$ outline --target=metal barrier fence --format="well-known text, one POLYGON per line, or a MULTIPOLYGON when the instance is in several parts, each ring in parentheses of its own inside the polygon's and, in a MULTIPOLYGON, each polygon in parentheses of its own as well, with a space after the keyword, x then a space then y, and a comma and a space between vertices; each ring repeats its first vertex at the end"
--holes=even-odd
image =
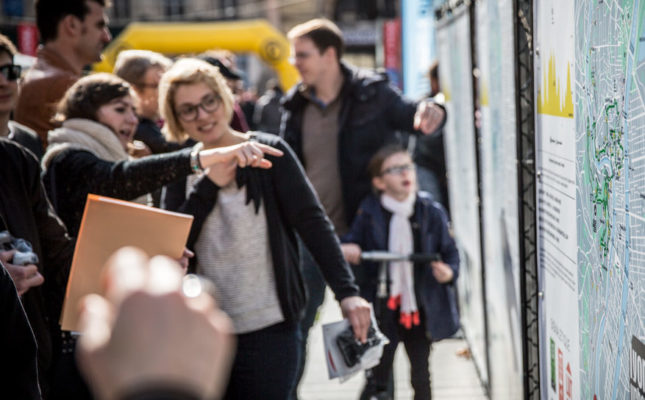
MULTIPOLYGON (((524 399, 540 399, 539 330, 537 248, 536 169, 535 124, 534 49, 534 0, 513 0, 515 67, 516 154, 517 158, 518 218, 520 275, 522 349, 523 395, 524 399)), ((467 8, 470 15, 471 51, 474 69, 479 65, 476 58, 477 34, 478 26, 474 23, 473 12, 475 3, 482 0, 446 0, 435 9, 437 21, 449 19, 456 10, 467 8)), ((484 318, 487 352, 490 344, 488 323, 486 314, 484 318)), ((490 356, 485 354, 486 370, 490 372, 490 356)), ((478 98, 476 84, 473 84, 473 99, 478 98)), ((482 281, 486 280, 486 264, 482 270, 482 281)), ((490 382, 483 382, 490 396, 490 382)), ((481 167, 478 150, 477 155, 477 168, 481 167)), ((480 141, 481 137, 476 130, 475 135, 480 141)), ((483 215, 481 206, 479 216, 483 215)), ((483 229, 480 224, 483 239, 483 229)))

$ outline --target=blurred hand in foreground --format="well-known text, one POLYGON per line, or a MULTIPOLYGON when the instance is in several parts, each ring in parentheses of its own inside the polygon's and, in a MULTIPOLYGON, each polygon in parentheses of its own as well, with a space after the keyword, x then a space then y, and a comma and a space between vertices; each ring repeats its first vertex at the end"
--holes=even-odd
POLYGON ((104 295, 86 295, 81 304, 81 335, 78 342, 79 364, 98 399, 118 399, 137 393, 183 392, 197 397, 210 399, 220 397, 226 386, 235 346, 230 319, 217 308, 212 297, 192 284, 189 291, 182 278, 183 274, 175 261, 165 257, 148 258, 143 252, 133 248, 124 248, 115 253, 107 263, 104 289, 104 295))

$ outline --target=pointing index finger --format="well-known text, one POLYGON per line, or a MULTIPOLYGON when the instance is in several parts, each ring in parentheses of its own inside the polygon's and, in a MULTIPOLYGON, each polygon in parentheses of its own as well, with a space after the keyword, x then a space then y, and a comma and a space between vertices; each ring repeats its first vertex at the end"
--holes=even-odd
POLYGON ((268 154, 276 156, 283 156, 284 153, 280 150, 270 146, 261 143, 257 143, 257 146, 266 154, 268 154))

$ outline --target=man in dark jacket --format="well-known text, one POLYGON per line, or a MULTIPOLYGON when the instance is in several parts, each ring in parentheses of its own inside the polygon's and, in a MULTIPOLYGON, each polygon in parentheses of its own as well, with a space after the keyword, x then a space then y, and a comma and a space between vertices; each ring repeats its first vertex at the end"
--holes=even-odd
POLYGON ((80 78, 84 67, 92 63, 101 61, 102 51, 111 38, 107 23, 106 7, 111 2, 104 0, 36 0, 34 5, 39 36, 43 44, 38 50, 36 62, 27 72, 22 80, 21 94, 15 112, 15 120, 36 131, 46 148, 48 131, 56 127, 52 119, 55 113, 56 105, 68 88, 80 78))
MULTIPOLYGON (((427 101, 416 103, 403 98, 399 92, 389 84, 385 76, 374 72, 355 68, 342 61, 343 37, 338 27, 328 20, 315 19, 294 27, 289 33, 295 64, 303 80, 287 93, 283 102, 284 110, 281 128, 281 134, 298 156, 338 234, 343 235, 349 227, 361 200, 370 192, 370 179, 366 168, 370 159, 384 144, 394 141, 398 130, 430 134, 438 130, 445 122, 445 112, 442 107, 427 101)), ((302 266, 309 294, 309 300, 305 317, 301 325, 304 341, 313 322, 316 312, 324 297, 324 283, 308 254, 304 252, 302 266)))
POLYGON ((41 387, 45 395, 48 388, 47 381, 60 334, 56 335, 65 289, 74 248, 74 243, 68 235, 65 227, 56 215, 46 196, 40 178, 40 166, 35 157, 23 147, 8 140, 0 138, 0 225, 4 225, 0 230, 8 230, 12 236, 30 241, 39 259, 38 272, 44 279, 44 283, 40 280, 25 281, 31 278, 20 273, 19 267, 7 263, 6 253, 0 252, 4 262, 17 286, 27 290, 22 297, 22 301, 38 344, 38 363, 41 387))

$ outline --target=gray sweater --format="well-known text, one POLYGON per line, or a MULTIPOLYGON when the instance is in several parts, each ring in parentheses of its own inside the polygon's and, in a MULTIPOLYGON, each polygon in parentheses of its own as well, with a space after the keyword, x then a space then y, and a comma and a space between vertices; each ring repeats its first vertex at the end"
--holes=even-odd
MULTIPOLYGON (((238 189, 234 182, 227 187, 220 189, 217 203, 206 219, 194 249, 199 254, 197 271, 210 279, 215 285, 218 304, 233 320, 235 333, 240 334, 255 331, 283 321, 283 317, 278 298, 269 243, 265 211, 262 205, 256 214, 253 204, 245 204, 246 188, 238 189)), ((188 189, 192 186, 189 178, 188 189)))

